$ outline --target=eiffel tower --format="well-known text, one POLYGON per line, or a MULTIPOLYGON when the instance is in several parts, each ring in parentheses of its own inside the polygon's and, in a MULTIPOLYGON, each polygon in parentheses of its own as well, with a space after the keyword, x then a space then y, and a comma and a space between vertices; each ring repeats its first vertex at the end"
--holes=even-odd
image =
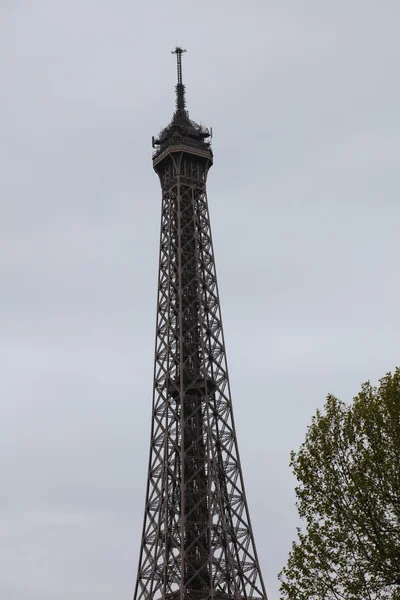
POLYGON ((176 110, 169 125, 153 141, 153 167, 160 179, 162 198, 152 426, 144 520, 134 600, 267 600, 254 540, 246 498, 232 408, 206 190, 207 174, 213 162, 209 130, 191 120, 186 108, 185 87, 182 82, 182 47, 173 51, 177 59, 176 110))

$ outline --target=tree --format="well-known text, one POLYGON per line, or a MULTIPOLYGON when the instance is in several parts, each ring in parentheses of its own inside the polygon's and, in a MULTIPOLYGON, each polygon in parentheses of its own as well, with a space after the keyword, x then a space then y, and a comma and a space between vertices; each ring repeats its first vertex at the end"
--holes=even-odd
POLYGON ((329 394, 323 411, 317 411, 307 432, 305 440, 297 453, 292 452, 290 464, 298 481, 296 491, 298 514, 305 524, 304 531, 299 528, 286 565, 279 575, 282 597, 287 600, 400 600, 400 368, 393 373, 386 374, 377 388, 366 382, 350 406, 329 394))

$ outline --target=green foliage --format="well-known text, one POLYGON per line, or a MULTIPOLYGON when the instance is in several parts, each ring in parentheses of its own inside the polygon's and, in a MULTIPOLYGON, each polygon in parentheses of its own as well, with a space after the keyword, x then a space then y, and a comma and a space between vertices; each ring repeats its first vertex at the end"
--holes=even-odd
POLYGON ((329 395, 323 411, 317 411, 307 432, 305 441, 297 453, 291 453, 291 465, 299 484, 296 491, 298 513, 305 525, 304 531, 297 529, 298 539, 293 543, 287 564, 280 574, 282 599, 291 600, 400 600, 400 368, 393 375, 389 373, 381 380, 378 388, 372 387, 368 381, 350 406, 329 395))

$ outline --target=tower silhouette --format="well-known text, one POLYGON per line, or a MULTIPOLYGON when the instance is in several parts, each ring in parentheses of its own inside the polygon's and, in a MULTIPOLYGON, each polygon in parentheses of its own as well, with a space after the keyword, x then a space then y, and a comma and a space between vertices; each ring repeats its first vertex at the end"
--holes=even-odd
POLYGON ((144 521, 134 600, 234 600, 267 598, 258 561, 245 493, 232 409, 206 191, 207 173, 213 162, 209 130, 190 120, 186 107, 185 88, 182 82, 182 48, 177 47, 174 52, 177 58, 176 110, 170 123, 153 142, 153 166, 160 179, 162 194, 162 205, 151 439, 144 521))

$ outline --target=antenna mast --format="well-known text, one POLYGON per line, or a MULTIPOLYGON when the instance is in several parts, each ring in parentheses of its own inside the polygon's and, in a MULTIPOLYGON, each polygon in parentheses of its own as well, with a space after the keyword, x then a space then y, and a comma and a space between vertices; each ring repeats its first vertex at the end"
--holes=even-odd
POLYGON ((170 52, 177 55, 177 75, 178 81, 176 87, 176 96, 177 94, 176 102, 176 106, 178 110, 185 110, 185 87, 182 82, 182 54, 187 51, 177 46, 174 51, 170 52))

